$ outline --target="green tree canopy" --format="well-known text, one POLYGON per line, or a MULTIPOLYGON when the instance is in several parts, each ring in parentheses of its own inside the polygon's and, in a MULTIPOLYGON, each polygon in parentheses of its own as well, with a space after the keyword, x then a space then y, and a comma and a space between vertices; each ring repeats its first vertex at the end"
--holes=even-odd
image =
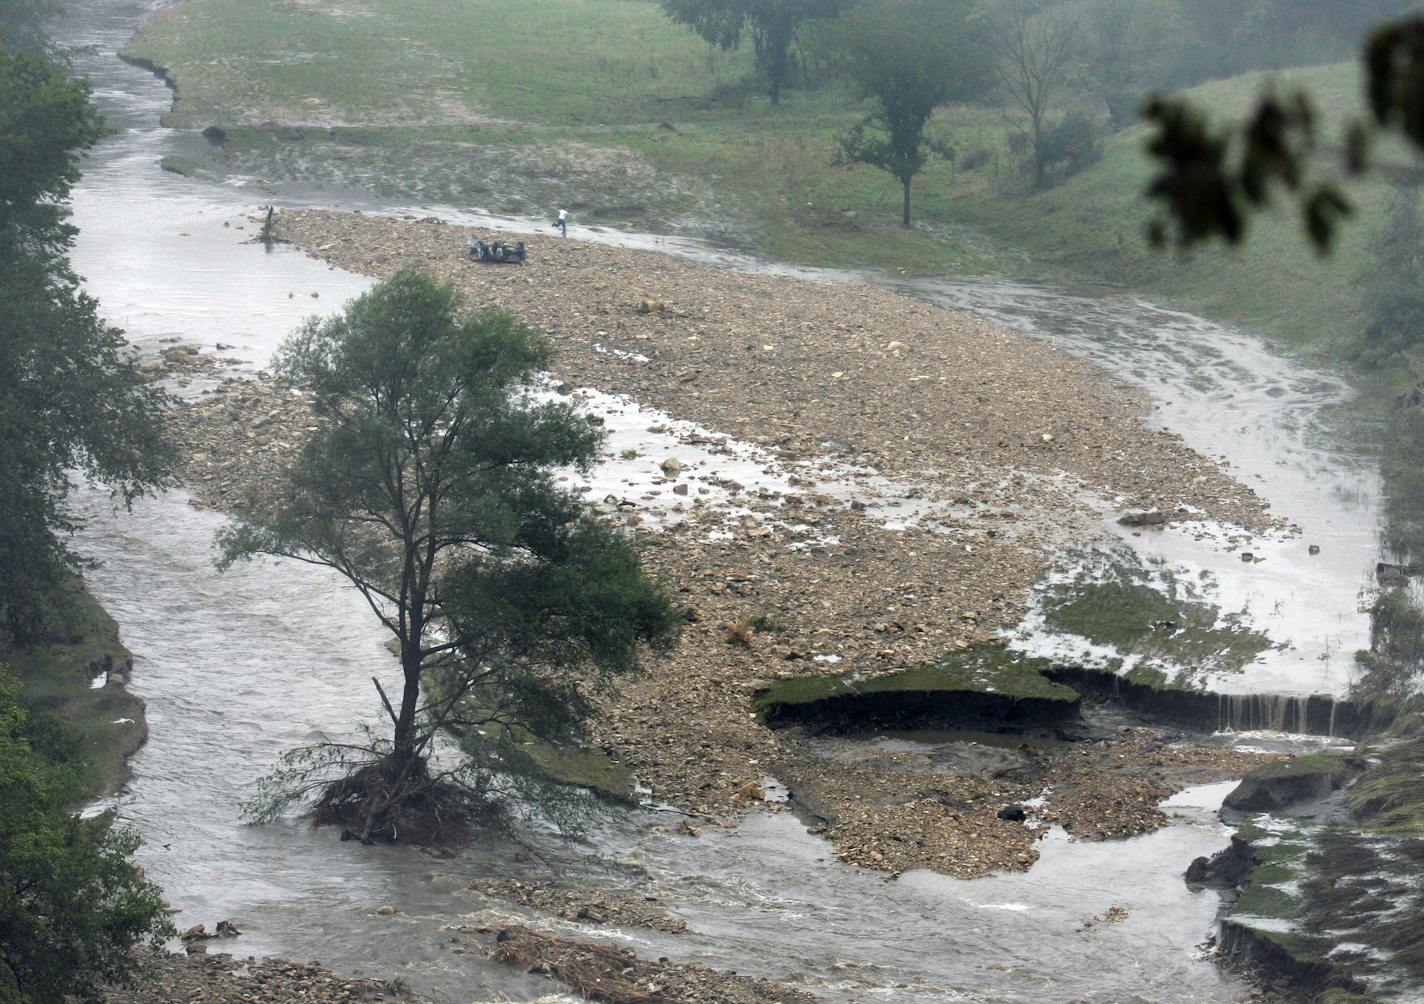
POLYGON ((948 145, 926 138, 925 127, 935 109, 953 100, 966 100, 984 93, 991 81, 991 65, 982 44, 976 44, 977 11, 972 0, 868 0, 825 28, 826 41, 834 48, 843 71, 874 104, 870 116, 842 139, 841 162, 866 164, 888 172, 901 183, 903 194, 902 224, 910 226, 911 184, 932 154, 952 155, 948 145))
POLYGON ((7 516, 0 528, 0 634, 22 643, 44 636, 46 613, 60 594, 52 586, 78 562, 61 538, 75 527, 65 505, 73 469, 109 485, 124 504, 165 478, 169 454, 159 435, 165 396, 144 382, 119 331, 102 322, 93 299, 83 294, 67 260, 74 230, 66 221, 66 200, 78 174, 79 157, 103 132, 102 120, 90 102, 88 85, 41 52, 0 50, 0 508, 7 516))
POLYGON ((791 74, 790 52, 799 25, 835 18, 852 0, 662 0, 663 9, 674 22, 690 27, 711 44, 727 49, 738 48, 746 34, 753 40, 757 70, 766 78, 772 103, 779 103, 780 95, 791 74))
POLYGON ((286 556, 334 569, 353 584, 393 636, 399 653, 404 687, 395 704, 382 695, 393 731, 353 757, 327 747, 299 751, 275 777, 259 816, 319 792, 318 818, 355 825, 363 838, 392 829, 408 837, 441 829, 431 819, 459 822, 486 811, 498 786, 508 782, 509 759, 496 749, 460 773, 427 770, 428 749, 439 728, 455 725, 507 739, 517 729, 557 741, 575 738, 589 692, 638 667, 641 649, 670 645, 676 618, 667 594, 642 572, 634 547, 623 534, 594 519, 580 497, 558 485, 558 469, 587 467, 597 456, 601 435, 568 402, 538 400, 532 383, 551 358, 550 344, 506 313, 490 311, 464 315, 456 292, 421 273, 403 270, 349 304, 340 315, 310 322, 285 344, 276 366, 284 376, 309 388, 321 422, 271 497, 221 535, 226 562, 261 554, 286 556))
POLYGON ((131 949, 145 940, 157 945, 174 933, 164 914, 160 894, 130 859, 138 837, 114 826, 110 813, 82 820, 71 809, 83 796, 73 772, 48 762, 31 747, 25 714, 16 704, 17 685, 0 666, 0 1001, 16 1004, 58 1004, 76 997, 89 998, 102 984, 122 980, 134 972, 136 960, 131 949))
POLYGON ((69 191, 80 176, 79 161, 85 151, 104 134, 103 118, 91 102, 88 83, 72 75, 66 67, 38 52, 0 49, 0 254, 11 255, 21 251, 57 255, 67 250, 74 232, 64 224, 69 191))

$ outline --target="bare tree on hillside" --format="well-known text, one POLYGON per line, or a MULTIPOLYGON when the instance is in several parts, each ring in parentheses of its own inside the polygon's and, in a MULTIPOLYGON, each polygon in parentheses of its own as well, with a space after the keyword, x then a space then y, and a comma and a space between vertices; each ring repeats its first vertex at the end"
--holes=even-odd
POLYGON ((1043 139, 1051 104, 1056 93, 1065 83, 1078 57, 1082 31, 1081 22, 1076 14, 1061 8, 1044 9, 1039 0, 1004 0, 991 11, 991 30, 986 34, 996 59, 996 71, 1001 88, 1009 101, 1026 115, 1026 121, 1010 119, 1029 143, 1033 159, 1035 188, 1042 188, 1046 182, 1047 160, 1043 139))

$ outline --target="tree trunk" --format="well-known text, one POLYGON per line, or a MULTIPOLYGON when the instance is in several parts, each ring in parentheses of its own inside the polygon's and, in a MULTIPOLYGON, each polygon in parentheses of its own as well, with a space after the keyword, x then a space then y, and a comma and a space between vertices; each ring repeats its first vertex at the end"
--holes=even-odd
POLYGON ((419 702, 421 669, 420 642, 413 636, 410 641, 403 644, 401 658, 404 681, 400 708, 395 726, 394 745, 396 754, 410 755, 414 752, 416 737, 416 714, 419 702))
POLYGON ((766 34, 768 52, 766 69, 770 79, 770 97, 772 105, 778 105, 783 84, 789 72, 789 47, 794 36, 793 27, 789 21, 779 21, 767 27, 766 34))
POLYGON ((902 226, 908 228, 911 224, 911 192, 912 178, 902 179, 903 191, 902 222, 902 226))
POLYGON ((1045 178, 1045 171, 1041 146, 1041 116, 1036 114, 1033 118, 1033 151, 1035 175, 1034 188, 1039 191, 1044 188, 1045 178))
POLYGON ((373 832, 386 825, 388 811, 399 802, 416 761, 417 726, 416 717, 419 704, 421 665, 419 633, 413 632, 402 644, 401 660, 404 680, 399 712, 396 716, 392 752, 381 764, 385 790, 379 788, 367 792, 359 838, 363 844, 371 843, 373 832))

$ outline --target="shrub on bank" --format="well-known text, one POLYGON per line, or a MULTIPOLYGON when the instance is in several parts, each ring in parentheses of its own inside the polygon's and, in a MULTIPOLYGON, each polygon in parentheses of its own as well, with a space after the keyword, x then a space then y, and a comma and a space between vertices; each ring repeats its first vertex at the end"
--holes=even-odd
POLYGON ((28 717, 16 702, 18 685, 0 666, 0 1002, 7 1004, 60 1004, 68 997, 90 997, 101 985, 130 978, 137 963, 132 948, 145 941, 158 945, 173 933, 156 886, 147 881, 131 857, 138 845, 138 835, 115 826, 110 812, 86 820, 73 813, 84 792, 73 770, 43 757, 33 746, 28 717))

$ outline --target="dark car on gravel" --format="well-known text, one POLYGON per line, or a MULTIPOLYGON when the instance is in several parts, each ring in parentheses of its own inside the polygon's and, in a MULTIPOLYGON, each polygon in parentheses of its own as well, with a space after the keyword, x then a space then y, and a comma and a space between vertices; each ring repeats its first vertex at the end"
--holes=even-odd
POLYGON ((525 259, 525 244, 521 241, 514 244, 497 240, 487 242, 481 238, 471 237, 467 241, 471 257, 481 262, 494 263, 523 263, 525 259))

